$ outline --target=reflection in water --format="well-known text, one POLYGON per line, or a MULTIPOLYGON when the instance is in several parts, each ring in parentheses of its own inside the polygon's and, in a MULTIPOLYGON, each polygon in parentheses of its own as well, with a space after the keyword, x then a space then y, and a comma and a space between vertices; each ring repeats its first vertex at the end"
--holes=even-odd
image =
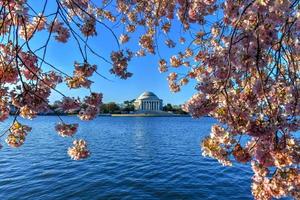
POLYGON ((153 136, 155 128, 156 130, 155 124, 152 124, 142 118, 135 118, 134 117, 132 130, 133 132, 132 136, 133 140, 133 148, 135 149, 136 157, 140 158, 141 159, 149 158, 158 153, 156 151, 155 145, 151 145, 158 143, 154 140, 156 140, 155 136, 153 136))

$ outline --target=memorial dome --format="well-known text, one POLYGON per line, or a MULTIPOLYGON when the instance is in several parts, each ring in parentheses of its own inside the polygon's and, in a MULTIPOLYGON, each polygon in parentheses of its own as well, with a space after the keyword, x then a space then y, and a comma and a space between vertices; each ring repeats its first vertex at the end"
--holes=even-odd
POLYGON ((143 93, 136 99, 141 100, 159 100, 159 98, 152 92, 148 92, 148 91, 143 93))

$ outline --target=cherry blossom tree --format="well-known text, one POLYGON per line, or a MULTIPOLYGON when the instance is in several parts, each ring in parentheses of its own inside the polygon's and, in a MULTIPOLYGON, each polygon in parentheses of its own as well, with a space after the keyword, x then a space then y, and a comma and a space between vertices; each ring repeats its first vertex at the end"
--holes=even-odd
MULTIPOLYGON (((251 163, 253 171, 252 193, 255 199, 269 199, 289 196, 300 200, 300 175, 299 171, 300 151, 299 131, 300 127, 300 66, 300 0, 161 0, 123 0, 95 2, 88 0, 55 0, 52 12, 47 13, 46 8, 50 1, 44 0, 41 11, 35 10, 35 2, 28 0, 0 0, 0 34, 1 38, 0 51, 0 121, 5 121, 9 116, 11 105, 17 108, 14 119, 9 129, 0 135, 6 137, 7 144, 12 147, 21 146, 31 128, 18 122, 18 117, 33 119, 38 113, 49 110, 49 96, 53 91, 63 95, 58 107, 66 113, 78 111, 78 117, 82 120, 92 120, 97 116, 102 100, 102 93, 92 92, 83 99, 66 96, 57 89, 57 84, 65 84, 71 89, 85 88, 90 91, 92 82, 89 77, 100 75, 95 64, 89 62, 87 54, 93 54, 111 65, 110 72, 124 80, 132 76, 128 69, 129 60, 137 57, 155 54, 159 57, 158 64, 160 72, 169 72, 168 81, 171 91, 178 93, 183 85, 195 83, 195 94, 182 108, 196 118, 207 115, 217 119, 219 123, 212 126, 211 134, 203 140, 201 144, 203 155, 215 158, 223 165, 231 165, 235 162, 244 163, 251 163), (77 43, 81 58, 74 62, 73 74, 69 75, 48 61, 46 52, 50 42, 67 43, 70 38, 74 39, 77 43), (110 59, 102 56, 88 44, 88 38, 97 37, 97 29, 111 33, 118 48, 111 51, 110 59), (48 39, 39 49, 33 49, 31 39, 42 33, 48 39), (159 47, 163 43, 168 47, 180 51, 168 58, 161 53, 159 47), (130 48, 126 43, 138 43, 139 49, 130 48), (121 34, 116 34, 115 26, 123 30, 121 34), (131 38, 135 35, 139 36, 138 42, 131 38), (45 65, 53 70, 44 72, 45 65)), ((68 152, 72 159, 78 160, 89 156, 86 142, 82 139, 73 141, 73 147, 69 148, 68 152)), ((59 121, 55 128, 60 136, 73 138, 79 124, 66 124, 58 114, 59 121)))

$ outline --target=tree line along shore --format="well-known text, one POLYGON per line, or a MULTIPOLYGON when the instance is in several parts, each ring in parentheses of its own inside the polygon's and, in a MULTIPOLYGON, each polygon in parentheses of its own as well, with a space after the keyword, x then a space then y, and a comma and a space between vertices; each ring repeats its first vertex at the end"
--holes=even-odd
MULTIPOLYGON (((114 102, 103 103, 99 108, 100 110, 99 114, 102 115, 106 116, 113 115, 122 115, 133 114, 135 111, 134 104, 134 99, 132 100, 127 100, 122 103, 118 103, 114 102)), ((48 111, 42 112, 37 115, 74 115, 78 114, 79 110, 75 110, 71 112, 66 113, 61 110, 59 105, 59 101, 55 101, 54 103, 49 105, 49 107, 48 111)), ((170 114, 179 115, 188 115, 188 113, 182 110, 181 105, 175 105, 168 103, 167 104, 163 106, 162 111, 163 111, 170 114)), ((14 115, 18 112, 17 111, 15 107, 11 106, 10 111, 10 115, 14 115)), ((141 115, 143 114, 138 114, 141 115)), ((150 113, 149 116, 151 115, 150 113)))

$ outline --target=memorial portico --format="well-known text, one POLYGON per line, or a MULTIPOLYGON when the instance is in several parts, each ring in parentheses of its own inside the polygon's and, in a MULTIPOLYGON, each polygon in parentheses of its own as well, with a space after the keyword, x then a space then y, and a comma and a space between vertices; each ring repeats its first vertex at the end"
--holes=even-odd
POLYGON ((161 111, 162 109, 162 100, 157 97, 154 93, 150 92, 144 92, 136 99, 134 103, 135 107, 136 110, 143 111, 161 111))

